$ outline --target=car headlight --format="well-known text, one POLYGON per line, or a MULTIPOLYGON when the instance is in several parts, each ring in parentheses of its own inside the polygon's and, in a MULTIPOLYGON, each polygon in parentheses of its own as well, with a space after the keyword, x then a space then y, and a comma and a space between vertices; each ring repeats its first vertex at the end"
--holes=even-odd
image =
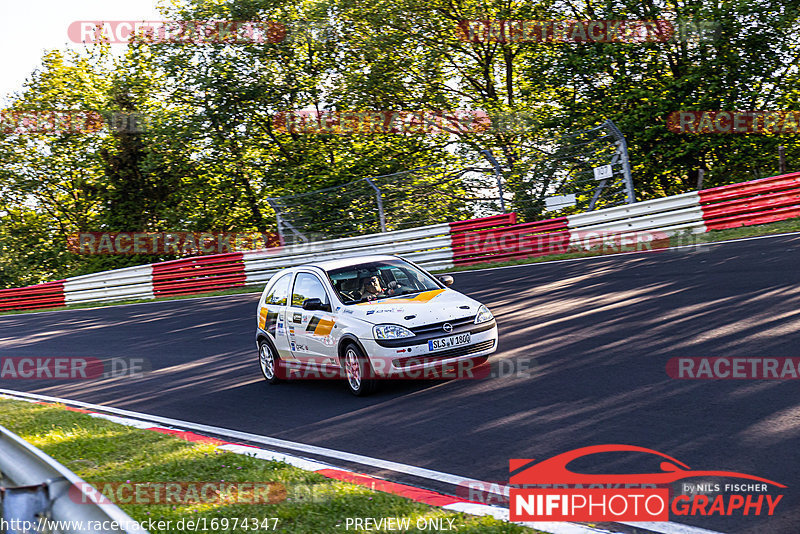
POLYGON ((480 305, 476 316, 474 322, 476 324, 484 323, 493 319, 493 315, 485 305, 480 305))
POLYGON ((377 325, 373 327, 373 332, 376 339, 398 339, 402 338, 413 337, 415 334, 406 328, 399 325, 387 324, 382 325, 377 325))

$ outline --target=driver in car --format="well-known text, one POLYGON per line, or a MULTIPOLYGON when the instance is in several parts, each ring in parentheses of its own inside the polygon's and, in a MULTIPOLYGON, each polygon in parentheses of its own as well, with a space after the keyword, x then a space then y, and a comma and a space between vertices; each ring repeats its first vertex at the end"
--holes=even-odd
POLYGON ((362 301, 368 301, 393 295, 397 290, 397 282, 393 281, 389 283, 389 287, 385 289, 382 287, 380 275, 373 275, 363 281, 361 290, 360 292, 362 301))

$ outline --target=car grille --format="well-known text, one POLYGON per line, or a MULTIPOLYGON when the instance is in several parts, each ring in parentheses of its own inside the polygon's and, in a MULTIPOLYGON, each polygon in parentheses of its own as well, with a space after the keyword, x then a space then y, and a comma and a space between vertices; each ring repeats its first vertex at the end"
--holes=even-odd
POLYGON ((417 335, 434 334, 438 334, 444 332, 443 327, 445 323, 451 324, 454 330, 461 326, 473 324, 475 316, 471 316, 463 318, 446 321, 410 328, 413 333, 417 335))
POLYGON ((473 345, 461 347, 424 355, 393 359, 393 363, 395 367, 405 367, 435 362, 451 358, 463 356, 480 352, 486 350, 491 349, 495 343, 495 339, 491 339, 473 345))

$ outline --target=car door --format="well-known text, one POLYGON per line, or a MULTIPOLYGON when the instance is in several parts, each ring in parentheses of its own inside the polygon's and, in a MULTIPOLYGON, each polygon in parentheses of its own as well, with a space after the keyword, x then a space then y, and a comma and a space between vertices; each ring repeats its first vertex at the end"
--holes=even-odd
POLYGON ((290 272, 282 276, 271 286, 263 300, 259 313, 259 326, 270 334, 274 339, 279 356, 283 359, 293 359, 288 334, 288 330, 286 318, 286 312, 293 273, 290 272))
POLYGON ((332 335, 335 319, 331 311, 331 298, 327 289, 321 279, 312 272, 302 271, 296 274, 293 286, 292 294, 287 312, 287 323, 289 330, 289 337, 290 349, 297 360, 305 363, 321 365, 329 363, 335 351, 332 335), (319 298, 326 310, 303 310, 303 304, 307 299, 319 298))

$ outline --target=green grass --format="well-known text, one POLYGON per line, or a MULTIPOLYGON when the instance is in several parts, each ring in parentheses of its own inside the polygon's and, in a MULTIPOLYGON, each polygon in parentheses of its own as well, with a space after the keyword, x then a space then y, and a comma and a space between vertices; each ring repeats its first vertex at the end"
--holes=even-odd
MULTIPOLYGON (((274 504, 204 503, 200 505, 187 503, 150 505, 142 504, 119 504, 123 510, 138 521, 171 520, 173 528, 150 531, 154 533, 184 532, 176 528, 179 520, 205 519, 208 526, 213 518, 278 518, 277 531, 314 534, 345 531, 346 518, 367 517, 374 518, 409 517, 413 526, 418 518, 451 518, 460 533, 517 533, 537 531, 491 518, 455 513, 357 485, 337 481, 279 462, 262 460, 215 449, 214 445, 193 443, 151 431, 131 428, 52 406, 0 399, 0 423, 49 455, 90 483, 127 482, 208 481, 278 483, 286 488, 286 499, 274 504)), ((218 528, 213 532, 254 532, 251 530, 218 528)))
MULTIPOLYGON (((795 232, 800 232, 800 217, 773 223, 712 231, 700 234, 683 233, 670 238, 670 247, 719 242, 736 239, 788 233, 795 232)), ((252 293, 259 293, 263 290, 264 284, 237 288, 220 291, 154 299, 143 299, 96 303, 76 304, 52 308, 32 310, 14 310, 0 312, 0 315, 7 315, 45 311, 53 311, 79 309, 83 309, 170 300, 176 300, 201 297, 252 293)), ((435 274, 444 274, 454 272, 539 263, 559 260, 614 255, 606 251, 598 250, 597 251, 579 252, 533 257, 501 262, 491 262, 455 267, 436 272, 435 274)))

